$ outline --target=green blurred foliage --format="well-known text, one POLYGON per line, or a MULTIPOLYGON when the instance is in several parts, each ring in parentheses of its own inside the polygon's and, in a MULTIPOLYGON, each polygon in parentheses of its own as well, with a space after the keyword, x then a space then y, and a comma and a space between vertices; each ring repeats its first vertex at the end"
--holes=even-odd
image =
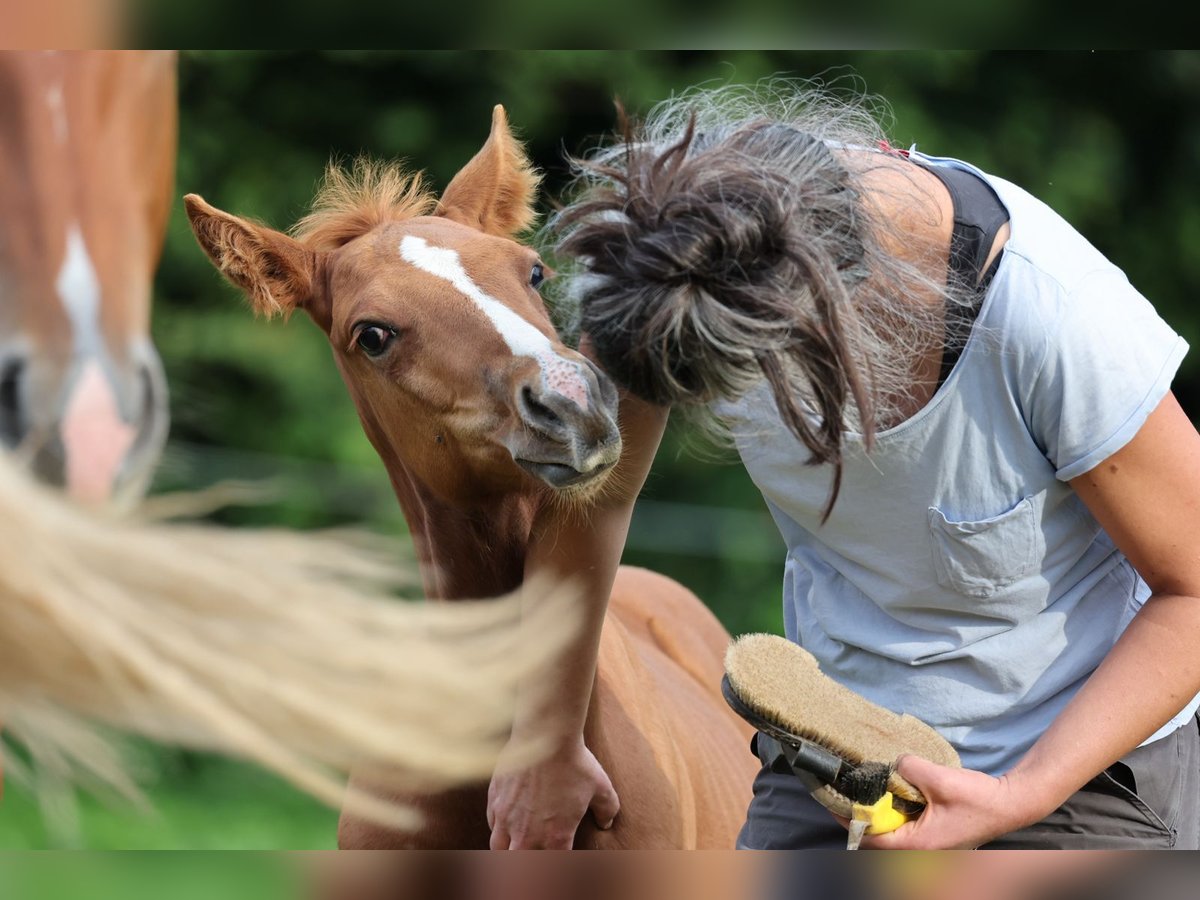
POLYGON ((0 859, 0 897, 13 900, 155 900, 168 891, 175 900, 211 900, 214 896, 227 900, 293 900, 302 894, 302 868, 284 857, 261 854, 223 854, 217 863, 210 855, 189 853, 157 854, 71 854, 53 853, 15 858, 8 853, 0 859))
POLYGON ((134 46, 227 45, 245 42, 298 44, 315 34, 327 45, 362 46, 376 43, 459 44, 492 47, 540 45, 560 47, 615 46, 722 46, 877 47, 961 43, 1028 44, 1034 34, 1054 35, 1057 46, 1084 47, 1100 45, 1101 23, 1028 0, 1010 0, 1002 4, 971 4, 948 0, 925 0, 916 4, 887 4, 872 0, 848 0, 835 4, 801 0, 745 0, 734 5, 710 0, 667 0, 653 4, 630 0, 610 0, 601 7, 532 0, 516 5, 457 0, 432 5, 383 3, 378 0, 351 0, 333 5, 319 0, 259 0, 251 5, 232 0, 208 0, 204 3, 127 0, 133 14, 131 37, 134 46), (1035 12, 1039 30, 1029 28, 1035 12))
MULTIPOLYGON (((334 849, 336 842, 336 813, 257 768, 234 761, 147 747, 141 753, 143 784, 152 809, 116 799, 82 794, 47 805, 10 778, 0 813, 0 849, 27 849, 161 850, 334 849)), ((5 900, 32 899, 43 895, 6 894, 0 865, 0 897, 5 900)))
MULTIPOLYGON (((1200 55, 1193 52, 1124 53, 842 52, 700 51, 187 52, 181 58, 178 193, 197 192, 222 208, 285 228, 301 215, 328 158, 363 154, 407 158, 440 188, 485 140, 492 104, 503 103, 546 177, 547 198, 561 197, 568 175, 563 153, 580 153, 612 130, 616 96, 635 114, 675 91, 700 82, 750 82, 776 74, 852 79, 891 101, 893 143, 964 158, 1030 189, 1052 205, 1122 267, 1176 329, 1195 344, 1200 334, 1195 301, 1200 281, 1200 55)), ((224 478, 281 478, 279 503, 221 513, 223 521, 315 526, 363 520, 404 540, 396 502, 336 373, 323 335, 300 315, 288 323, 255 321, 197 248, 177 204, 157 282, 154 330, 172 389, 173 436, 157 489, 201 486, 224 478)), ((734 632, 779 629, 782 546, 752 484, 737 464, 717 466, 684 451, 686 428, 677 428, 661 452, 633 528, 625 560, 670 574, 694 589, 734 632)), ((334 814, 308 807, 283 788, 224 763, 165 752, 155 792, 170 838, 114 824, 90 801, 83 814, 85 840, 98 846, 228 846, 329 846, 334 814), (232 823, 257 823, 242 832, 232 823)), ((30 846, 44 840, 31 807, 16 794, 0 816, 0 844, 30 846)), ((1175 386, 1186 409, 1200 410, 1200 373, 1193 355, 1175 386)))

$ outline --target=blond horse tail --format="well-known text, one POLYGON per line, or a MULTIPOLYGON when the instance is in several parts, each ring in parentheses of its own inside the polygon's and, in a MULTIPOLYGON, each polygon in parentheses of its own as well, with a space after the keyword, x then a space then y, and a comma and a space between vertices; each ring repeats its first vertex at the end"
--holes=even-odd
MULTIPOLYGON (((397 827, 416 827, 416 813, 344 787, 348 769, 366 770, 380 786, 425 790, 487 778, 508 739, 516 687, 547 663, 574 631, 576 618, 569 590, 543 584, 495 601, 427 606, 394 599, 393 587, 412 575, 403 566, 384 562, 371 546, 327 536, 114 520, 75 508, 29 480, 0 453, 0 724, 45 769, 59 776, 136 795, 136 786, 105 728, 114 728, 179 745, 220 751, 255 761, 323 800, 397 827)), ((6 768, 20 777, 22 757, 5 749, 6 768)), ((530 760, 542 750, 535 741, 523 749, 530 760)))

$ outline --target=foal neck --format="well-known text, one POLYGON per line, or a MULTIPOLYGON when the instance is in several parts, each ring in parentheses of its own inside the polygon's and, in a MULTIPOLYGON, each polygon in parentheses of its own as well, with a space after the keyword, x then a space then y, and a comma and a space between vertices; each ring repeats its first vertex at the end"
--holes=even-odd
POLYGON ((492 496, 470 507, 447 503, 434 495, 405 471, 398 476, 392 473, 392 482, 412 536, 419 563, 426 596, 431 599, 481 599, 511 592, 521 585, 533 517, 538 504, 536 496, 515 492, 492 496))

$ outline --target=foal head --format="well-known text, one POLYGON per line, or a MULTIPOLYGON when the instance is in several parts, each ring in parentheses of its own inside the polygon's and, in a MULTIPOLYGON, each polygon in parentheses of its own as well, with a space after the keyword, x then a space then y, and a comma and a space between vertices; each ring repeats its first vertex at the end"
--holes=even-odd
POLYGON ((174 55, 83 51, 58 53, 13 52, 0 55, 0 318, 0 451, 14 449, 47 481, 64 484, 73 495, 93 502, 138 494, 150 478, 167 432, 166 388, 160 361, 149 336, 151 280, 163 241, 172 193, 176 132, 174 55))
POLYGON ((437 202, 418 178, 391 167, 361 163, 352 174, 332 170, 311 214, 297 227, 295 238, 220 211, 193 194, 185 199, 195 236, 218 268, 249 295, 256 312, 268 315, 302 309, 325 331, 367 433, 398 485, 414 481, 446 503, 471 504, 516 491, 547 490, 581 500, 597 490, 620 454, 615 387, 594 365, 559 341, 536 288, 550 273, 533 250, 513 238, 532 223, 537 178, 497 106, 489 138, 478 154, 456 175, 437 202))

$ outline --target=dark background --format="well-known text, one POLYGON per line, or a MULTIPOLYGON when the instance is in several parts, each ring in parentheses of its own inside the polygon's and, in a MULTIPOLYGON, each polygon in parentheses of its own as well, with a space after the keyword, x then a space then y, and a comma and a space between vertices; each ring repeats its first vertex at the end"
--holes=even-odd
MULTIPOLYGON (((1200 273, 1200 55, 1190 52, 1104 53, 652 51, 204 52, 184 53, 180 71, 181 128, 177 194, 196 191, 221 208, 287 228, 302 214, 328 158, 360 154, 407 158, 441 188, 484 142, 493 104, 502 102, 545 176, 548 198, 560 197, 568 174, 563 156, 590 148, 614 127, 613 97, 635 113, 690 85, 708 81, 745 83, 780 74, 853 84, 888 98, 892 144, 965 159, 1025 187, 1048 202, 1120 266, 1174 327, 1194 344, 1200 331, 1196 302, 1200 273)), ((406 540, 395 500, 332 364, 324 336, 300 316, 287 324, 255 321, 198 250, 177 203, 156 290, 154 331, 172 389, 172 438, 156 489, 195 488, 226 479, 275 479, 278 501, 219 514, 229 524, 279 523, 303 527, 360 522, 406 540)), ((677 428, 659 456, 631 534, 626 560, 673 575, 696 591, 734 632, 779 629, 782 546, 755 490, 737 464, 719 465, 683 450, 687 430, 677 428)), ((34 846, 76 839, 94 846, 331 847, 335 816, 246 768, 191 755, 147 752, 159 820, 85 801, 82 830, 46 826, 27 797, 13 791, 0 818, 0 845, 34 846)), ((1200 367, 1189 357, 1174 387, 1186 410, 1200 411, 1200 367)))

